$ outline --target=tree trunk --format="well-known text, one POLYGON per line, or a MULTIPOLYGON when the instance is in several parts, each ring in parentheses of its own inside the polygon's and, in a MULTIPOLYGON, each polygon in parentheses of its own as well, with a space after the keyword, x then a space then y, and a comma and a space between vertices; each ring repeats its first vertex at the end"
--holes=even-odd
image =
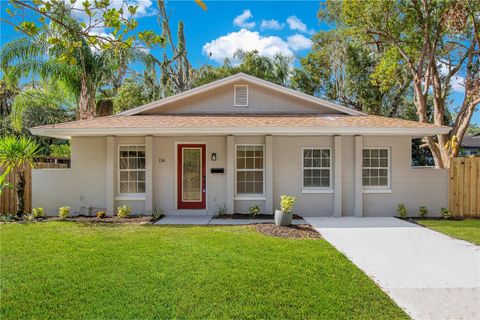
POLYGON ((22 218, 24 213, 25 213, 25 201, 24 197, 25 189, 25 183, 26 185, 24 171, 23 169, 19 169, 18 173, 18 177, 19 179, 16 186, 17 190, 17 212, 16 214, 18 218, 22 218))
POLYGON ((86 120, 94 118, 96 116, 95 89, 91 88, 86 77, 87 76, 82 76, 81 83, 81 90, 78 103, 77 118, 79 120, 86 120))

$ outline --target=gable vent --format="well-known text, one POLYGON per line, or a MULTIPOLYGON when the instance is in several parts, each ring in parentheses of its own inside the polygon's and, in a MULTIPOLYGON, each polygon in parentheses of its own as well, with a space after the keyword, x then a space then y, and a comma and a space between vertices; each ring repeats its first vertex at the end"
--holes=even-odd
POLYGON ((235 85, 234 88, 234 106, 248 106, 248 85, 235 85))

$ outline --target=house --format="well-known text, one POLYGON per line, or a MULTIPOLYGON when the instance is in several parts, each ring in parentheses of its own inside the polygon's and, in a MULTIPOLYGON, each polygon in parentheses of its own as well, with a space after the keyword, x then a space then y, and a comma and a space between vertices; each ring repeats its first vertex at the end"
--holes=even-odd
POLYGON ((480 155, 480 134, 475 134, 477 135, 465 135, 462 140, 461 144, 460 153, 459 151, 460 156, 476 156, 480 155))
POLYGON ((93 208, 104 208, 111 215, 119 205, 130 205, 135 213, 148 213, 158 208, 170 215, 212 215, 225 205, 229 213, 246 213, 251 206, 258 205, 263 213, 272 213, 279 206, 280 196, 286 194, 296 196, 295 213, 305 216, 394 216, 399 203, 405 204, 412 215, 417 213, 420 206, 428 206, 431 215, 438 215, 441 207, 447 207, 447 170, 427 168, 413 168, 411 164, 411 138, 449 132, 448 127, 369 115, 244 74, 240 73, 221 80, 111 116, 31 128, 33 134, 71 140, 72 154, 71 169, 33 170, 33 205, 54 214, 60 206, 69 205, 74 212, 84 213, 93 208))

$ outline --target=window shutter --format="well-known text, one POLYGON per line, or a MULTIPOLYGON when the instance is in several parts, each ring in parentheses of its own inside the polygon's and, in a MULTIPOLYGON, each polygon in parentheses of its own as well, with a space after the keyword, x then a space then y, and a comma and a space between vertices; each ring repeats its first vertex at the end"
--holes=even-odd
POLYGON ((234 106, 248 106, 248 85, 235 85, 234 88, 235 88, 234 97, 234 106))

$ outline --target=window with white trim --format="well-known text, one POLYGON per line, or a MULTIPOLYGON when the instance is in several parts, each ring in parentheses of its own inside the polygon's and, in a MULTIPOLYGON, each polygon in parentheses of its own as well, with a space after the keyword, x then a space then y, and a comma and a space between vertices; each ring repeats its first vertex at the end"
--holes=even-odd
POLYGON ((234 85, 234 106, 242 107, 247 107, 248 105, 248 85, 234 85))
POLYGON ((145 193, 145 145, 131 145, 129 146, 119 146, 119 194, 145 193))
POLYGON ((364 148, 363 151, 362 163, 363 171, 363 179, 362 177, 363 184, 364 189, 384 189, 389 188, 390 157, 390 153, 389 148, 364 148))
POLYGON ((264 195, 264 145, 236 145, 236 195, 264 195))
POLYGON ((303 148, 303 189, 327 189, 331 188, 331 150, 328 148, 303 148))

